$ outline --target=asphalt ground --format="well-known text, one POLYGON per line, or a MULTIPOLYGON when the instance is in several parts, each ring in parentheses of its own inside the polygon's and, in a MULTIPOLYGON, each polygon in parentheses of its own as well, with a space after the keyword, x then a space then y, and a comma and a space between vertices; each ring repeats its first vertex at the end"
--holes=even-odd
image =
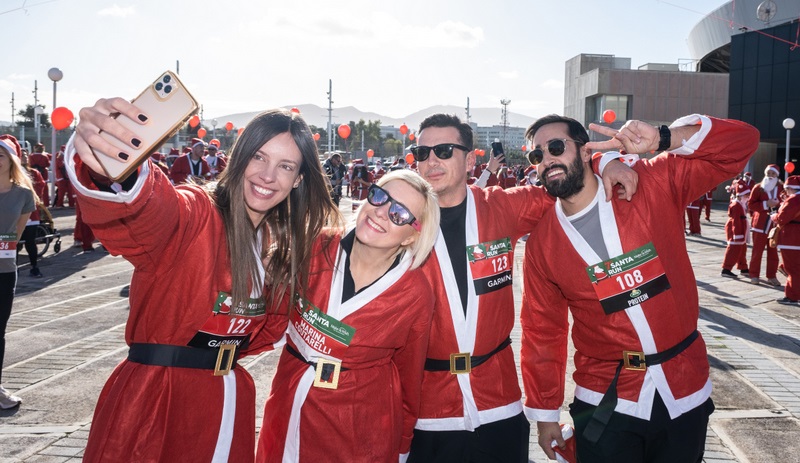
MULTIPOLYGON (((128 352, 122 336, 128 312, 127 289, 133 268, 121 258, 111 256, 95 243, 96 251, 85 253, 73 245, 74 210, 70 209, 53 210, 57 230, 63 235, 60 253, 54 253, 52 245, 39 262, 44 278, 31 278, 26 255, 21 253, 17 294, 6 335, 7 347, 3 373, 3 385, 23 398, 23 404, 18 408, 0 411, 0 462, 79 462, 86 442, 96 399, 107 377, 128 352)), ((751 285, 748 278, 729 279, 720 276, 720 266, 725 247, 724 230, 726 204, 716 203, 709 222, 702 221, 702 236, 686 238, 698 285, 701 306, 699 328, 708 346, 716 408, 709 425, 704 462, 800 463, 800 311, 800 307, 776 304, 783 291, 765 284, 751 285)), ((258 385, 257 422, 259 425, 278 357, 269 352, 243 361, 258 385)), ((530 462, 547 461, 537 444, 534 425, 531 434, 530 462)), ((570 421, 566 411, 574 384, 568 372, 567 395, 562 415, 564 421, 570 421)), ((519 242, 514 271, 519 275, 525 242, 519 242)), ((520 333, 518 325, 512 333, 512 346, 518 354, 520 333)), ((345 214, 350 214, 350 201, 345 199, 340 207, 345 214)), ((514 290, 519 306, 520 278, 515 279, 514 290)))

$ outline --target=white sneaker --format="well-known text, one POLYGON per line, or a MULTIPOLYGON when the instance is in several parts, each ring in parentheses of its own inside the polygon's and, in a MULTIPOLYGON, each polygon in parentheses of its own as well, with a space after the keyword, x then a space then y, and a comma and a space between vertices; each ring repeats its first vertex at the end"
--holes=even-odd
POLYGON ((4 388, 5 387, 0 386, 0 409, 10 409, 21 405, 22 399, 18 397, 13 395, 4 388))

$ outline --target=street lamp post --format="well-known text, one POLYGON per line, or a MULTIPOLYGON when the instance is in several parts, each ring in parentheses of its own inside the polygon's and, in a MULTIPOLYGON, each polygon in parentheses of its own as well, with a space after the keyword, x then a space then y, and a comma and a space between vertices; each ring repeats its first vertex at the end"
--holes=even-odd
MULTIPOLYGON (((51 119, 51 153, 52 155, 50 173, 50 197, 55 199, 55 183, 56 161, 56 131, 51 119)), ((53 82, 53 111, 57 106, 57 82, 63 78, 63 74, 61 70, 55 67, 48 70, 48 76, 53 82)))
POLYGON ((211 122, 212 126, 212 139, 217 137, 216 136, 215 131, 218 123, 219 122, 215 119, 214 118, 211 122))
MULTIPOLYGON (((783 126, 786 130, 786 136, 785 159, 785 163, 788 163, 790 160, 790 135, 791 129, 793 129, 795 125, 795 121, 791 118, 786 118, 783 122, 783 126)), ((790 172, 785 172, 785 181, 788 177, 790 172)))

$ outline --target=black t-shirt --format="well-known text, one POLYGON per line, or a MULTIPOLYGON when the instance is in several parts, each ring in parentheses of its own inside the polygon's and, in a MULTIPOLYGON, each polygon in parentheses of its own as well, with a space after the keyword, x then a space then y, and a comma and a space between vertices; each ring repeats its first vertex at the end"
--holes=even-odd
MULTIPOLYGON (((344 277, 342 294, 342 298, 341 302, 343 303, 369 287, 381 277, 376 278, 374 281, 357 292, 355 290, 355 284, 350 269, 350 258, 355 238, 355 230, 353 230, 342 238, 340 244, 342 248, 347 254, 344 271, 344 277)), ((387 273, 398 265, 402 257, 403 253, 400 253, 387 271, 387 273)))
POLYGON ((462 304, 462 308, 465 314, 467 310, 467 275, 466 230, 466 209, 467 203, 466 198, 463 202, 456 206, 448 208, 441 208, 441 219, 440 221, 442 233, 446 244, 460 295, 462 304))

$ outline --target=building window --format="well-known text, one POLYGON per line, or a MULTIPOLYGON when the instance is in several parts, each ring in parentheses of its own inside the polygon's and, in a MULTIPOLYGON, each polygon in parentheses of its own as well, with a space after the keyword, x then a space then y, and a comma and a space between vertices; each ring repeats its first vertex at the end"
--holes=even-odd
POLYGON ((630 97, 627 95, 602 95, 597 99, 596 108, 596 113, 594 116, 594 121, 603 121, 603 113, 607 110, 611 110, 615 112, 617 121, 623 122, 628 120, 628 110, 630 97))

